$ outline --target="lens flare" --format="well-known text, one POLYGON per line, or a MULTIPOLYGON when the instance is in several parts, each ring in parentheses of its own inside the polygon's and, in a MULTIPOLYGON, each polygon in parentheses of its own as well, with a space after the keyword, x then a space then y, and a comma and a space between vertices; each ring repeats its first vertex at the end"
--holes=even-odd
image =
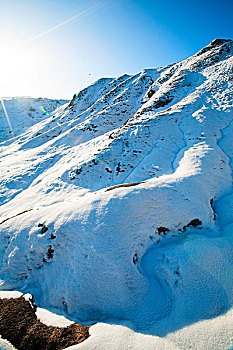
POLYGON ((2 98, 0 98, 3 110, 8 124, 10 129, 10 133, 14 136, 12 137, 15 137, 11 123, 6 109, 5 106, 4 102, 2 98))
POLYGON ((44 113, 48 116, 49 116, 49 114, 42 105, 41 107, 40 105, 39 110, 40 111, 44 113))
POLYGON ((108 172, 112 173, 113 170, 108 166, 108 164, 101 160, 98 156, 94 156, 94 160, 95 159, 99 162, 105 167, 108 172))
POLYGON ((83 137, 83 135, 81 135, 81 136, 77 138, 78 139, 74 142, 73 146, 75 146, 80 142, 83 137))

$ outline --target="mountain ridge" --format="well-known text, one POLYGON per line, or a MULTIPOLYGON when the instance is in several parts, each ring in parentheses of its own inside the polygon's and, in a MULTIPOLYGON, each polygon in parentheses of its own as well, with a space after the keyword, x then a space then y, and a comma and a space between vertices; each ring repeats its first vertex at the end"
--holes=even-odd
POLYGON ((80 322, 132 322, 137 330, 161 336, 198 321, 218 316, 233 307, 232 278, 224 278, 224 269, 231 273, 233 216, 230 209, 233 202, 232 182, 233 150, 232 146, 233 126, 233 40, 216 39, 193 56, 164 68, 147 69, 135 75, 101 79, 75 95, 72 100, 59 107, 44 120, 30 127, 26 132, 0 144, 1 214, 1 256, 0 267, 1 289, 16 289, 33 294, 40 305, 67 315, 80 322))

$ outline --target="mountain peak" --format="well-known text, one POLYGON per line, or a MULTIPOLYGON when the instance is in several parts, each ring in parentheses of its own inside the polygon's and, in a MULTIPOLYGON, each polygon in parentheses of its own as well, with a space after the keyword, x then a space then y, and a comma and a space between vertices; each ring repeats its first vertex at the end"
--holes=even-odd
POLYGON ((221 45, 225 43, 231 42, 232 44, 232 40, 230 39, 214 39, 210 44, 210 46, 217 46, 221 45))

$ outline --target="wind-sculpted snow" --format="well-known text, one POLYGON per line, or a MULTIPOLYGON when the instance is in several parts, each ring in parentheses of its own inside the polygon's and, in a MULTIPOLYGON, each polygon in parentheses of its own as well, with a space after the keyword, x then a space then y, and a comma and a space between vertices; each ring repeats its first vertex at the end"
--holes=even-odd
POLYGON ((34 294, 37 304, 70 316, 75 320, 88 323, 100 320, 117 322, 130 321, 140 330, 161 336, 197 321, 218 316, 232 307, 233 285, 232 253, 233 243, 232 191, 233 83, 233 41, 215 41, 195 55, 183 61, 164 68, 145 70, 136 75, 102 79, 75 95, 71 101, 58 108, 47 118, 28 129, 9 144, 1 144, 1 190, 2 200, 0 227, 1 233, 0 272, 1 290, 14 289, 34 294))

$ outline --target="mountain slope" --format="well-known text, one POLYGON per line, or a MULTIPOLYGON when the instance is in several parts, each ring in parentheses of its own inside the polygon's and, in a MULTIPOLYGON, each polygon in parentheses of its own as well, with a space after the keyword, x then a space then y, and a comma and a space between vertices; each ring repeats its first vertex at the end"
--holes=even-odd
POLYGON ((39 122, 44 119, 55 109, 69 101, 63 100, 55 100, 40 98, 18 97, 20 98, 3 98, 1 102, 0 113, 0 142, 10 139, 14 136, 15 137, 25 131, 31 126, 39 122), (4 109, 5 108, 7 113, 7 117, 6 117, 4 109))
POLYGON ((44 120, 36 124, 16 138, 0 144, 1 211, 0 236, 1 257, 0 266, 1 289, 17 289, 24 292, 32 292, 38 304, 70 316, 75 320, 89 323, 100 320, 117 322, 130 321, 137 329, 161 336, 195 322, 214 317, 230 309, 233 301, 232 235, 233 223, 232 209, 233 195, 232 189, 233 127, 233 41, 218 39, 192 57, 164 68, 147 69, 136 75, 102 79, 80 92, 69 102, 60 107, 44 120))

